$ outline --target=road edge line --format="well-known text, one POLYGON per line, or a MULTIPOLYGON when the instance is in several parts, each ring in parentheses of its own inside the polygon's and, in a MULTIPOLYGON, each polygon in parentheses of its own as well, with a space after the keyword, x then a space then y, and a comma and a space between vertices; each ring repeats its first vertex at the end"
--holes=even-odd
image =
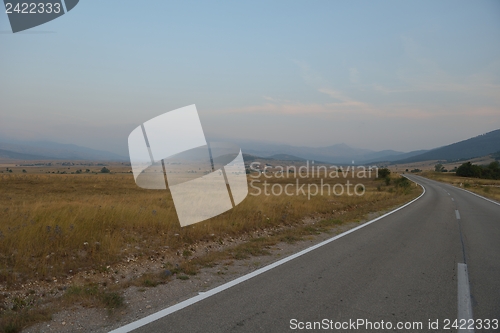
POLYGON ((490 199, 480 195, 473 192, 451 184, 439 181, 433 179, 418 175, 416 175, 416 176, 439 183, 445 185, 452 187, 452 188, 461 190, 466 192, 483 199, 492 203, 500 206, 500 202, 490 199))
POLYGON ((453 187, 469 193, 483 199, 492 203, 500 206, 500 203, 496 201, 485 197, 468 190, 463 189, 459 187, 457 187, 449 184, 447 185, 453 186, 453 187))

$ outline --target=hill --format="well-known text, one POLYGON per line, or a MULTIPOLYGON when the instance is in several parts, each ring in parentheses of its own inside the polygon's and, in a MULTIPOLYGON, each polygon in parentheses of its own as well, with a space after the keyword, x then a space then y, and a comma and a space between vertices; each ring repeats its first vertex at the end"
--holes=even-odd
POLYGON ((44 160, 48 159, 81 160, 108 161, 126 161, 127 158, 110 152, 102 151, 76 145, 72 144, 63 144, 46 141, 20 142, 22 141, 11 141, 9 142, 0 142, 0 157, 5 159, 26 160, 44 160))
POLYGON ((401 164, 425 161, 430 160, 445 160, 450 162, 464 159, 468 159, 488 155, 500 151, 500 129, 462 141, 438 148, 429 151, 415 156, 404 159, 399 159, 393 162, 393 164, 401 164))
POLYGON ((387 161, 390 156, 392 160, 397 159, 397 156, 406 153, 391 150, 375 151, 367 149, 354 148, 342 143, 324 147, 316 147, 294 146, 282 144, 277 144, 246 141, 238 142, 243 151, 248 154, 281 160, 307 160, 322 161, 326 163, 343 164, 351 164, 353 160, 357 164, 367 163, 369 161, 378 161, 382 160, 387 161), (292 158, 286 156, 292 156, 292 158))
POLYGON ((392 162, 398 160, 406 159, 415 156, 428 152, 428 150, 415 150, 417 151, 412 151, 407 153, 391 154, 390 154, 364 161, 364 163, 375 163, 388 162, 392 162))
POLYGON ((25 154, 11 151, 2 149, 0 149, 0 159, 24 160, 42 160, 47 159, 47 157, 38 155, 25 154))
POLYGON ((274 154, 276 155, 269 156, 269 159, 285 161, 307 161, 304 159, 296 156, 285 154, 274 154))

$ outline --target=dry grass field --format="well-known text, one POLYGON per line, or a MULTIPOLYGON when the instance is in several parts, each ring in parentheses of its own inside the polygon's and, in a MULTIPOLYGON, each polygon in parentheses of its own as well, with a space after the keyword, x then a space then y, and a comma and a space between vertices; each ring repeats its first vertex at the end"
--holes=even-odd
MULTIPOLYGON (((394 175, 390 184, 374 177, 354 179, 350 173, 347 177, 322 179, 328 184, 362 183, 366 189, 365 195, 313 195, 309 201, 307 195, 279 196, 261 194, 257 196, 249 194, 245 200, 233 209, 209 220, 186 227, 180 227, 169 191, 140 189, 135 183, 126 166, 109 165, 110 173, 97 173, 102 167, 94 167, 88 172, 70 174, 86 167, 76 166, 68 167, 11 167, 12 172, 0 172, 0 287, 6 292, 18 289, 24 284, 32 280, 49 281, 74 275, 86 270, 105 270, 108 265, 124 261, 131 256, 146 258, 160 248, 167 249, 173 254, 185 253, 189 245, 209 240, 235 237, 255 231, 282 226, 291 227, 269 239, 257 238, 222 253, 208 253, 205 257, 191 258, 177 270, 184 274, 196 274, 196 267, 224 257, 236 259, 251 255, 265 254, 262 248, 274 242, 286 241, 293 242, 308 234, 327 231, 330 227, 345 222, 362 220, 370 213, 388 209, 408 201, 417 196, 422 190, 414 184, 398 185, 394 180, 400 176, 394 175), (322 221, 312 229, 302 224, 305 218, 314 218, 322 221), (67 174, 61 174, 62 170, 67 170, 67 174)), ((263 182, 285 185, 299 180, 301 184, 319 184, 321 179, 317 177, 303 178, 279 178, 261 175, 253 185, 263 190, 263 182)), ((0 312, 12 321, 12 316, 18 310, 4 306, 0 312)), ((75 286, 67 292, 74 300, 81 287, 75 286)), ((47 317, 37 314, 40 318, 14 325, 14 329, 47 317)), ((256 193, 255 188, 249 188, 250 193, 256 193)), ((7 331, 8 324, 0 324, 7 331)), ((249 175, 249 181, 256 180, 249 175)), ((109 294, 112 301, 115 294, 109 294)))
POLYGON ((426 171, 421 174, 422 176, 438 181, 448 183, 453 185, 470 191, 489 198, 493 199, 500 202, 500 180, 482 179, 476 178, 462 177, 458 176, 454 173, 438 172, 430 171, 426 171))

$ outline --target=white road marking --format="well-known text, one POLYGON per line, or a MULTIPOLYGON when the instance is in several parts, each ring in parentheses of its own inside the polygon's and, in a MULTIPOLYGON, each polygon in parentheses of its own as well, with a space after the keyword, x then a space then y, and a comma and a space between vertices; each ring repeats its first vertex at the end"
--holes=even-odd
POLYGON ((159 311, 141 319, 111 331, 108 333, 127 333, 171 314, 223 291, 252 278, 272 269, 294 259, 336 240, 358 230, 384 218, 410 205, 422 197, 425 193, 425 187, 414 181, 414 182, 422 187, 423 191, 420 196, 398 208, 363 224, 308 248, 250 273, 205 292, 179 303, 159 311))
POLYGON ((459 187, 456 187, 448 184, 440 183, 446 185, 451 186, 456 189, 458 189, 469 193, 473 195, 483 199, 492 203, 500 206, 500 203, 496 201, 492 200, 482 196, 470 191, 463 189, 459 187))
POLYGON ((455 210, 456 215, 456 219, 459 220, 460 220, 460 215, 458 210, 455 210))
MULTIPOLYGON (((458 283, 458 314, 459 326, 460 324, 460 320, 464 320, 468 327, 469 322, 473 320, 472 306, 471 302, 470 287, 469 283, 467 265, 462 263, 458 263, 457 277, 458 283)), ((458 329, 458 333, 473 333, 475 329, 458 329)))
POLYGON ((500 203, 496 201, 492 200, 482 196, 470 191, 466 190, 462 188, 458 187, 445 183, 437 181, 431 180, 431 179, 420 176, 417 176, 423 178, 430 181, 433 181, 442 185, 449 186, 455 189, 458 189, 469 193, 483 199, 492 203, 500 206, 500 203))

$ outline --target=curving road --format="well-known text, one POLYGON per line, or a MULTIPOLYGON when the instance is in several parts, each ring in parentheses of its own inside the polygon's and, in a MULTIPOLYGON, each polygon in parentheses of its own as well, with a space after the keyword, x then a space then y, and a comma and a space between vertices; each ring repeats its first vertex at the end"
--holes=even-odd
MULTIPOLYGON (((149 323, 142 322, 120 328, 114 332, 267 332, 299 331, 300 326, 306 328, 307 322, 328 322, 329 328, 344 324, 344 329, 332 331, 423 332, 456 332, 457 328, 444 329, 445 320, 470 319, 479 324, 479 319, 500 319, 500 205, 489 201, 457 188, 420 177, 412 175, 408 177, 424 186, 426 191, 421 198, 401 210, 265 272, 205 299, 149 323), (352 322, 359 319, 371 322, 374 327, 383 320, 385 325, 377 330, 361 323, 355 331, 352 322), (429 329, 429 319, 433 323, 439 320, 437 329, 429 329), (387 322, 393 325, 389 330, 387 322)), ((475 332, 495 332, 493 321, 489 330, 484 329, 486 322, 482 322, 483 328, 476 327, 475 332)), ((473 330, 458 330, 463 333, 473 330)))

